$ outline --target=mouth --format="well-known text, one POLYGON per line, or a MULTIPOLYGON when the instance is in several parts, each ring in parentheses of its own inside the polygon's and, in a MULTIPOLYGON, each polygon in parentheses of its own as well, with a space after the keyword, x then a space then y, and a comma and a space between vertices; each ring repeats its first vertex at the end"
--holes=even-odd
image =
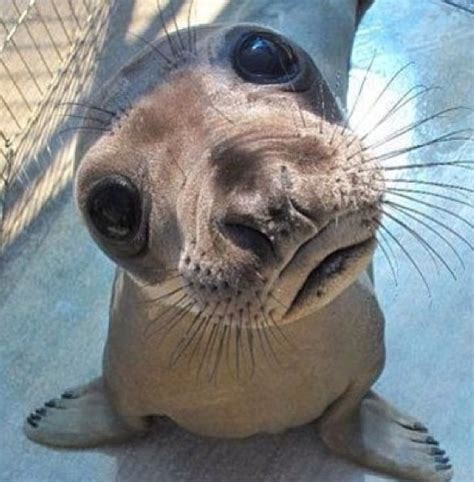
POLYGON ((334 251, 325 258, 310 272, 291 302, 284 316, 286 318, 297 316, 299 312, 309 305, 314 303, 321 304, 328 300, 337 288, 345 287, 349 284, 348 281, 352 282, 354 274, 363 268, 374 249, 376 239, 372 237, 359 243, 334 251))

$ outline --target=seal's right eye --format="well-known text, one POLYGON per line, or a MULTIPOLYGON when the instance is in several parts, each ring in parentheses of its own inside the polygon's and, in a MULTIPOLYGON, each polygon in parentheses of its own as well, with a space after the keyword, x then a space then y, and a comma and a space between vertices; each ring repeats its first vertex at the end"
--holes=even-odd
POLYGON ((119 242, 133 240, 137 234, 140 228, 142 216, 141 196, 136 186, 128 179, 122 176, 117 175, 104 178, 96 183, 92 188, 88 195, 86 208, 87 214, 95 229, 100 235, 109 240, 119 242))

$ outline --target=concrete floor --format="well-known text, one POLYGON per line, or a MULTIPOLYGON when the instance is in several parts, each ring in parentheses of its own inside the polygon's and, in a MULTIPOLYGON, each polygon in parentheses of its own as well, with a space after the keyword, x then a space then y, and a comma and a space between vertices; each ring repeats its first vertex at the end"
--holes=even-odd
MULTIPOLYGON (((297 481, 346 482, 386 480, 380 476, 352 466, 327 453, 309 426, 278 436, 261 436, 242 441, 209 440, 191 435, 166 421, 150 436, 120 447, 82 451, 51 450, 31 443, 21 433, 21 423, 30 410, 69 386, 86 381, 99 373, 103 345, 107 327, 108 298, 114 268, 91 241, 77 218, 69 186, 46 206, 39 217, 2 256, 0 268, 0 324, 3 341, 0 345, 0 418, 4 424, 0 433, 0 481, 297 481)), ((429 282, 431 299, 413 268, 392 242, 398 260, 397 287, 393 281, 389 267, 380 252, 376 258, 376 287, 387 317, 388 366, 375 388, 384 396, 428 424, 451 456, 457 482, 474 481, 474 407, 473 252, 445 230, 444 234, 455 244, 466 266, 462 271, 453 252, 430 231, 422 231, 431 245, 436 247, 455 269, 456 281, 441 265, 439 274, 418 243, 398 225, 389 226, 418 261, 429 282)), ((387 127, 388 133, 438 110, 453 106, 474 104, 473 15, 440 1, 378 0, 363 22, 354 47, 352 99, 356 97, 359 85, 376 48, 377 54, 357 110, 361 114, 396 71, 410 60, 414 64, 392 85, 369 119, 376 119, 377 109, 386 109, 410 87, 421 84, 442 87, 410 104, 387 127)), ((439 144, 392 163, 397 164, 472 158, 472 148, 465 142, 439 144)), ((402 142, 418 143, 444 132, 473 126, 471 113, 464 111, 438 122, 425 124, 402 142)), ((414 179, 473 187, 472 171, 442 167, 401 173, 414 179)), ((409 204, 444 222, 465 237, 473 240, 472 229, 459 219, 425 205, 409 204)), ((282 20, 277 11, 284 2, 262 2, 253 20, 264 18, 277 27, 282 20)), ((471 209, 436 197, 422 197, 424 202, 441 204, 463 218, 473 218, 471 209)), ((134 12, 127 21, 138 22, 138 30, 147 28, 144 18, 134 12)), ((453 191, 424 187, 448 196, 458 195, 453 191)), ((355 123, 364 132, 364 122, 355 115, 355 123)))

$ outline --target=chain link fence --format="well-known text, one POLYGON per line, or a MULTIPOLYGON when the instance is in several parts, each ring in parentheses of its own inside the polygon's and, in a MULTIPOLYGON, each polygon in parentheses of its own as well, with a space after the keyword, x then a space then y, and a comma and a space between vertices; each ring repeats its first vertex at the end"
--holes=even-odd
POLYGON ((72 178, 72 159, 68 148, 73 133, 65 129, 65 114, 86 95, 90 89, 111 11, 114 2, 109 0, 13 0, 0 3, 0 253, 33 220, 47 201, 59 193, 72 178))

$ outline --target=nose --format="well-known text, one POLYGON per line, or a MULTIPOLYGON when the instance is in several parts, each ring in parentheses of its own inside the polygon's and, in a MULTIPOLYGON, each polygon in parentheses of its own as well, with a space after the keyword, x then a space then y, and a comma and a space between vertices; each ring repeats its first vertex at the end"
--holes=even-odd
POLYGON ((224 237, 234 245, 243 250, 248 251, 255 255, 262 260, 267 260, 272 257, 276 257, 273 235, 264 227, 263 223, 259 222, 253 217, 242 215, 227 216, 218 223, 220 231, 224 237))

